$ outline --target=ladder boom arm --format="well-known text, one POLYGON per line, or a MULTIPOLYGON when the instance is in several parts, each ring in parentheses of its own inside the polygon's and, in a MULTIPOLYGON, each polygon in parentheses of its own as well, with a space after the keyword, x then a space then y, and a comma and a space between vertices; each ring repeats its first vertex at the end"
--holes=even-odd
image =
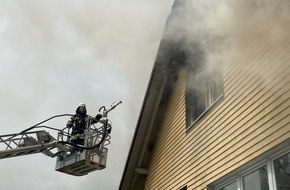
POLYGON ((54 154, 47 149, 56 147, 55 144, 55 142, 50 142, 52 143, 41 144, 33 145, 25 147, 11 149, 0 151, 0 159, 6 158, 19 156, 32 154, 41 152, 51 157, 55 157, 55 154, 54 154))
POLYGON ((4 135, 0 136, 0 159, 8 158, 13 157, 38 153, 42 153, 46 155, 51 157, 55 157, 57 153, 53 153, 51 150, 55 148, 58 148, 63 151, 67 151, 67 149, 62 145, 57 143, 55 138, 51 136, 48 132, 41 130, 43 131, 26 132, 18 134, 16 134, 4 135))

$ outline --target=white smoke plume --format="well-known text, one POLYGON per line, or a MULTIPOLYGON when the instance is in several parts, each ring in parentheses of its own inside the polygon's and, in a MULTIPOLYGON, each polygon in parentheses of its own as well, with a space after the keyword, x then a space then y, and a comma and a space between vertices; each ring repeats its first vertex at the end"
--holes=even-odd
MULTIPOLYGON (((234 48, 245 56, 251 49, 257 38, 266 42, 268 47, 274 49, 280 48, 287 52, 290 48, 290 39, 289 35, 290 31, 290 2, 282 0, 233 0, 235 1, 221 0, 214 1, 206 0, 189 0, 185 1, 175 1, 175 17, 171 19, 169 30, 165 35, 165 39, 170 39, 177 40, 181 39, 185 41, 187 51, 195 52, 197 45, 200 52, 205 54, 206 60, 214 66, 219 67, 221 63, 227 68, 229 63, 226 59, 228 51, 234 48)), ((261 49, 255 49, 255 51, 264 51, 261 49)), ((245 67, 250 63, 245 63, 245 67)))

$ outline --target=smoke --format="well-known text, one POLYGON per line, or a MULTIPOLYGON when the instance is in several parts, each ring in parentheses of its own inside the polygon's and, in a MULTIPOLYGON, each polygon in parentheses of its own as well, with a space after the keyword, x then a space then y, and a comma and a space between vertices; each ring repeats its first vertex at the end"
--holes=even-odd
MULTIPOLYGON (((45 163, 35 163, 42 155, 2 161, 3 188, 18 189, 25 185, 40 185, 45 184, 48 178, 56 181, 50 183, 49 189, 63 187, 94 189, 97 187, 101 189, 115 189, 119 182, 134 128, 136 124, 141 105, 163 29, 165 20, 169 12, 172 1, 138 1, 134 0, 114 1, 87 1, 77 0, 72 2, 64 0, 39 1, 35 0, 23 1, 0 1, 0 47, 1 51, 0 58, 1 63, 0 78, 1 108, 0 112, 2 125, 1 134, 18 132, 54 114, 73 111, 80 101, 87 103, 89 114, 95 114, 101 105, 109 105, 116 100, 122 100, 123 104, 112 113, 113 128, 112 135, 112 143, 109 148, 108 167, 107 169, 82 180, 64 176, 53 171, 54 160, 50 160, 45 163), (37 184, 34 180, 16 181, 13 185, 9 178, 16 173, 38 166, 48 174, 37 175, 41 170, 34 170, 33 179, 41 182, 37 184), (9 171, 14 166, 13 171, 9 171), (50 166, 45 165, 49 162, 50 166)), ((252 50, 259 56, 263 51, 255 46, 257 37, 266 43, 269 49, 289 50, 289 0, 215 0, 176 0, 172 19, 168 24, 168 30, 164 35, 165 39, 185 42, 186 50, 202 57, 215 68, 223 64, 226 71, 232 64, 229 57, 230 51, 239 51, 242 56, 246 57, 252 50)), ((251 70, 253 62, 260 57, 252 56, 250 61, 244 63, 246 69, 251 70)))
MULTIPOLYGON (((134 113, 134 118, 127 126, 135 126, 140 106, 150 74, 157 48, 161 37, 165 19, 170 9, 171 2, 142 2, 129 0, 120 2, 94 1, 77 1, 73 3, 65 1, 56 1, 42 2, 30 1, 1 2, 0 14, 2 19, 0 20, 1 44, 1 62, 6 64, 1 70, 1 85, 10 89, 1 88, 1 94, 6 97, 14 98, 12 102, 31 111, 42 112, 38 105, 47 106, 47 102, 53 101, 60 104, 64 99, 75 106, 81 101, 98 106, 111 104, 113 101, 121 99, 128 107, 130 113, 134 113), (57 97, 52 98, 54 93, 62 91, 57 97), (140 103, 136 108, 136 101, 140 103), (14 73, 9 75, 5 73, 14 73)), ((18 112, 13 114, 28 116, 30 113, 22 109, 13 108, 18 112)), ((10 104, 6 101, 1 104, 8 108, 10 104)), ((74 109, 73 106, 67 109, 74 109)))
POLYGON ((286 51, 290 50, 290 2, 282 0, 236 0, 232 1, 222 0, 213 1, 207 0, 194 0, 180 1, 176 0, 174 5, 175 9, 172 14, 172 18, 168 24, 169 29, 165 35, 164 39, 170 39, 176 41, 182 41, 184 46, 185 51, 189 52, 194 55, 187 61, 196 65, 196 59, 205 59, 212 69, 220 68, 222 65, 225 70, 233 64, 229 53, 234 51, 239 52, 240 56, 247 57, 253 52, 255 53, 248 62, 243 63, 245 69, 251 70, 254 63, 261 64, 261 55, 267 48, 269 52, 277 50, 286 51), (263 42, 263 47, 256 46, 259 42, 263 42))

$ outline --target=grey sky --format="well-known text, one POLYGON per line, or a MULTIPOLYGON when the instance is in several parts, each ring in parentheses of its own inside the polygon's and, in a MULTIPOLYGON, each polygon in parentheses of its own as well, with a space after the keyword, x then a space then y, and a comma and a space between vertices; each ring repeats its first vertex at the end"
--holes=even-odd
MULTIPOLYGON (((87 189, 114 190, 118 187, 126 160, 130 144, 139 113, 157 50, 163 31, 166 19, 169 14, 173 0, 159 1, 150 0, 146 1, 136 0, 110 1, 100 0, 96 1, 90 0, 85 1, 81 0, 70 1, 66 0, 52 0, 48 1, 26 0, 11 1, 0 0, 0 101, 1 105, 0 116, 0 134, 17 133, 49 117, 57 114, 74 112, 79 102, 83 102, 87 104, 89 114, 94 115, 98 112, 99 107, 103 105, 109 106, 114 101, 123 100, 122 104, 111 113, 110 118, 113 123, 112 140, 109 146, 109 155, 106 169, 92 173, 84 177, 74 177, 54 171, 55 160, 40 154, 0 160, 1 189, 9 190, 24 189, 50 190, 55 189, 68 189, 72 190, 87 189)), ((54 127, 63 128, 67 119, 57 119, 49 124, 54 127)))

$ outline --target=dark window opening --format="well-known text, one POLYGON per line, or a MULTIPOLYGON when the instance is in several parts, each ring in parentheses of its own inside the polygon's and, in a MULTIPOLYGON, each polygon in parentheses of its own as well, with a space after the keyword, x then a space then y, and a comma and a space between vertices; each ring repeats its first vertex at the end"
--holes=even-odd
POLYGON ((180 189, 181 190, 187 190, 187 186, 185 186, 180 189))
POLYGON ((204 69, 199 69, 195 71, 191 71, 187 73, 186 90, 186 112, 187 128, 191 127, 194 123, 206 113, 223 95, 223 76, 221 70, 213 70, 211 71, 206 68, 202 68, 204 69))

